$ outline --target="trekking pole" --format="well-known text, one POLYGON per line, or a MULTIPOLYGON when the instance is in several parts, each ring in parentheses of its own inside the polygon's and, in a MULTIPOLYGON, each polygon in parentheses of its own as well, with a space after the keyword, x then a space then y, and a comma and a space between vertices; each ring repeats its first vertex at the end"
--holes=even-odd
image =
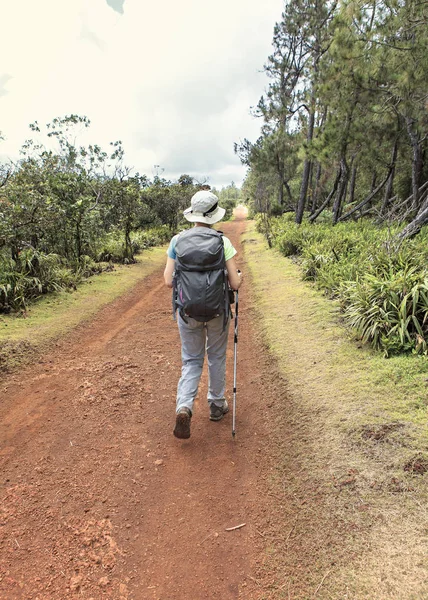
POLYGON ((236 397, 237 375, 237 354, 238 332, 238 292, 236 289, 235 304, 235 320, 234 343, 234 372, 233 395, 233 400, 232 423, 232 435, 234 439, 236 430, 236 423, 235 425, 236 417, 236 397))

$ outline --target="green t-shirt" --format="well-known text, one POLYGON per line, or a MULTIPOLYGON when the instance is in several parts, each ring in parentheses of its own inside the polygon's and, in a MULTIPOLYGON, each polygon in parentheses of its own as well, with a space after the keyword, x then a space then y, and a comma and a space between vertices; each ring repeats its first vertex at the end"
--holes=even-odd
MULTIPOLYGON (((230 240, 225 236, 223 236, 223 240, 225 257, 225 261, 227 261, 236 255, 237 251, 233 246, 230 240)), ((180 234, 177 234, 172 238, 168 248, 167 253, 168 257, 174 260, 176 259, 175 247, 177 239, 180 234)))

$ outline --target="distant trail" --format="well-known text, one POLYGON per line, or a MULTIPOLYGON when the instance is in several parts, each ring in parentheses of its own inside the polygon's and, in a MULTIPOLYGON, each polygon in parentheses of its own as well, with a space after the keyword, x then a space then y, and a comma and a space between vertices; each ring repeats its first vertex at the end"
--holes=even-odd
MULTIPOLYGON (((265 502, 257 496, 256 484, 263 465, 258 440, 267 435, 259 412, 268 399, 263 391, 260 352, 252 336, 248 298, 250 294, 248 277, 240 296, 240 334, 238 356, 238 386, 237 439, 231 440, 231 414, 217 424, 208 420, 205 373, 195 408, 190 440, 182 442, 173 437, 176 386, 181 368, 179 335, 171 316, 170 292, 162 285, 162 271, 158 271, 98 314, 93 322, 76 330, 54 353, 20 374, 3 380, 0 388, 2 500, 0 506, 1 531, 0 598, 10 600, 24 598, 61 600, 65 598, 179 600, 253 598, 251 571, 260 556, 261 537, 256 528, 256 519, 265 502), (224 530, 243 523, 247 526, 233 531, 224 530)), ((238 265, 245 274, 239 236, 245 229, 244 219, 221 225, 238 250, 238 265)), ((228 355, 228 397, 232 386, 233 340, 231 327, 228 355)))

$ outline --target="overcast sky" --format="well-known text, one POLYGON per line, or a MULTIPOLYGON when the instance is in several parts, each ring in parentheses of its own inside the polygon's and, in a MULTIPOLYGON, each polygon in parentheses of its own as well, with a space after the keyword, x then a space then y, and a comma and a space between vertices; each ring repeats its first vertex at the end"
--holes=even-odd
POLYGON ((2 0, 0 7, 1 34, 0 39, 0 130, 6 139, 0 143, 0 157, 16 158, 23 142, 32 135, 27 126, 32 122, 47 123, 55 117, 75 113, 89 117, 91 125, 86 142, 91 141, 107 148, 109 142, 119 139, 124 143, 126 163, 152 178, 157 164, 167 179, 175 179, 184 173, 200 178, 207 176, 211 185, 222 186, 232 182, 241 183, 245 172, 233 150, 233 143, 245 137, 255 140, 259 134, 260 122, 249 115, 250 106, 255 106, 268 82, 261 68, 270 52, 274 25, 281 17, 284 0, 77 0, 2 0))

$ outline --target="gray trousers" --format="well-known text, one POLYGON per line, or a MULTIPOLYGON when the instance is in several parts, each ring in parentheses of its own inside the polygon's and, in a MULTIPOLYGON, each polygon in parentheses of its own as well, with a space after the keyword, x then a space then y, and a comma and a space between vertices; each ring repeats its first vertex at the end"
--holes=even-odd
POLYGON ((209 378, 208 395, 208 404, 213 403, 218 406, 223 406, 225 389, 226 361, 226 353, 230 318, 223 332, 223 314, 205 323, 199 322, 186 316, 187 324, 177 312, 177 317, 182 349, 182 373, 178 384, 176 409, 177 413, 183 406, 193 411, 193 404, 197 393, 204 362, 205 352, 207 353, 209 378))

